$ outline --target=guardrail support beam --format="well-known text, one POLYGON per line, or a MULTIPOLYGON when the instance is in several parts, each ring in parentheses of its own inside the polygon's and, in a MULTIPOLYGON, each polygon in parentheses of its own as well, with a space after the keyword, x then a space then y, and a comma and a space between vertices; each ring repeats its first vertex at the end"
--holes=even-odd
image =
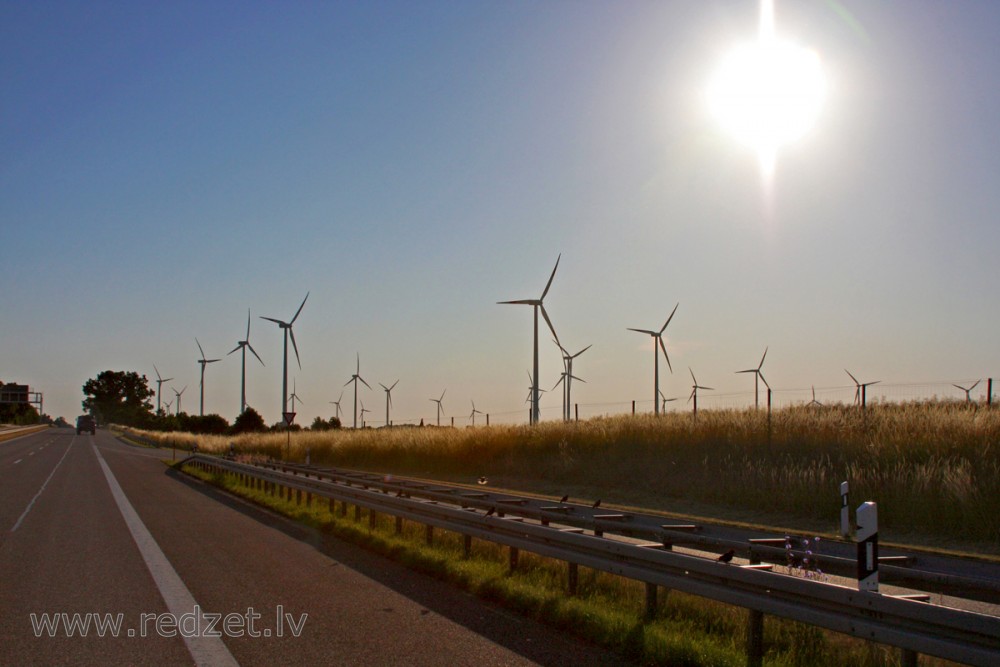
POLYGON ((645 585, 646 592, 645 601, 645 616, 646 620, 652 620, 657 616, 658 600, 658 588, 656 584, 647 582, 645 585))
POLYGON ((466 560, 471 557, 472 541, 472 536, 467 534, 463 535, 463 556, 466 560))
POLYGON ((519 554, 519 550, 515 547, 509 547, 509 571, 512 575, 516 571, 518 563, 519 554))
POLYGON ((901 667, 918 667, 919 659, 919 655, 916 651, 905 649, 900 649, 900 663, 901 667))
POLYGON ((426 527, 426 532, 425 541, 428 546, 433 546, 433 535, 434 527, 429 524, 426 527))
POLYGON ((402 516, 395 516, 395 533, 398 535, 402 534, 403 530, 403 520, 402 516))
POLYGON ((763 645, 764 613, 749 608, 748 613, 747 638, 747 667, 761 667, 763 660, 764 649, 763 645))
POLYGON ((568 562, 568 594, 571 596, 576 596, 578 591, 578 585, 579 575, 578 564, 573 562, 568 562))

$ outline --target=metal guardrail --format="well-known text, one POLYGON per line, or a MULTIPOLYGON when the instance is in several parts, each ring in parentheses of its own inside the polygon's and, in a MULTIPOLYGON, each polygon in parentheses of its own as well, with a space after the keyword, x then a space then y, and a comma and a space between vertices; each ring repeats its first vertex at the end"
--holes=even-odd
MULTIPOLYGON (((571 568, 579 565, 746 608, 754 615, 767 614, 787 618, 916 653, 923 653, 959 662, 986 667, 1000 664, 1000 618, 773 572, 749 566, 723 564, 710 559, 670 551, 660 542, 638 543, 585 534, 578 528, 564 529, 565 517, 558 518, 559 525, 526 522, 524 517, 501 516, 499 510, 508 508, 494 500, 492 516, 470 505, 478 500, 449 492, 449 501, 410 497, 378 488, 371 479, 326 480, 198 454, 184 460, 205 469, 231 473, 263 484, 295 490, 462 534, 568 562, 571 568)), ((750 664, 759 664, 761 648, 747 656, 750 664)))

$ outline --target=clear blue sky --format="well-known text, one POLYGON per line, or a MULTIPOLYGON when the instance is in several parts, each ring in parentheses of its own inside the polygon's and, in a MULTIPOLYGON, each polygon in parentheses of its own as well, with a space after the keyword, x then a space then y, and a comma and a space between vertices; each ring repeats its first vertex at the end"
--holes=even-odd
MULTIPOLYGON (((754 366, 770 345, 764 373, 783 401, 814 385, 830 400, 853 398, 844 369, 887 385, 926 382, 946 396, 948 383, 1000 375, 998 250, 1000 243, 1000 2, 777 0, 777 30, 818 51, 829 80, 826 106, 811 133, 779 151, 772 194, 763 193, 756 154, 728 136, 707 111, 703 89, 723 52, 757 33, 756 1, 596 2, 3 2, 0 9, 0 378, 44 391, 47 414, 78 415, 83 383, 104 369, 135 370, 153 379, 153 363, 184 393, 184 410, 198 412, 197 336, 209 357, 223 357, 244 335, 248 307, 254 315, 250 340, 267 365, 248 365, 249 402, 272 423, 280 418, 281 336, 258 315, 289 319, 308 290, 312 293, 295 327, 303 369, 295 367, 301 423, 330 414, 360 352, 362 376, 377 390, 360 394, 374 421, 384 420, 384 384, 395 382, 393 420, 433 419, 435 398, 446 388, 445 413, 464 425, 471 401, 497 419, 526 421, 527 370, 531 363, 531 309, 496 301, 538 297, 560 252, 563 259, 545 303, 561 338, 572 351, 594 344, 575 364, 574 403, 651 405, 651 340, 625 328, 657 328, 680 301, 666 338, 674 373, 662 369, 661 386, 681 410, 690 390, 689 367, 728 404, 752 402, 752 378, 733 371, 754 366)), ((239 410, 239 359, 236 353, 207 368, 206 410, 233 419, 239 410)), ((561 368, 558 351, 543 330, 541 385, 551 389, 561 368)), ((543 398, 543 419, 559 418, 559 391, 543 398)))

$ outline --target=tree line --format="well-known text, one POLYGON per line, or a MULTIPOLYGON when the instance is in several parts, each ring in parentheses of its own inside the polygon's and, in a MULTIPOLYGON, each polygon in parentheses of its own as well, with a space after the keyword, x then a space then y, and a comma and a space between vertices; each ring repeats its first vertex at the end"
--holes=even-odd
MULTIPOLYGON (((170 431, 180 431, 205 434, 233 434, 285 429, 284 421, 268 426, 257 411, 249 407, 230 424, 225 418, 217 414, 201 415, 190 415, 185 412, 174 414, 154 410, 152 399, 155 395, 146 377, 133 371, 119 371, 105 370, 83 384, 84 399, 82 403, 83 410, 96 418, 99 425, 114 424, 147 430, 170 431)), ((317 416, 309 429, 316 430, 327 430, 341 428, 341 421, 335 417, 325 420, 317 416)), ((291 430, 301 430, 301 426, 292 424, 291 430)))

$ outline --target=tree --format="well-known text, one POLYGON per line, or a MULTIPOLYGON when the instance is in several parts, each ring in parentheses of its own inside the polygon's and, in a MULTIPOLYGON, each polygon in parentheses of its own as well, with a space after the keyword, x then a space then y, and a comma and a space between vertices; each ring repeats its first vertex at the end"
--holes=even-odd
POLYGON ((83 386, 83 391, 86 397, 81 403, 84 411, 94 414, 100 424, 114 423, 131 426, 141 426, 152 418, 152 404, 150 400, 156 393, 148 387, 146 376, 140 376, 134 371, 114 371, 108 370, 100 373, 96 379, 89 379, 83 386))
POLYGON ((255 409, 248 407, 243 413, 236 418, 231 429, 231 433, 260 432, 266 431, 267 427, 261 415, 255 409))
POLYGON ((40 418, 38 412, 35 407, 27 403, 5 403, 0 405, 0 423, 4 423, 20 425, 28 425, 40 423, 40 418))

